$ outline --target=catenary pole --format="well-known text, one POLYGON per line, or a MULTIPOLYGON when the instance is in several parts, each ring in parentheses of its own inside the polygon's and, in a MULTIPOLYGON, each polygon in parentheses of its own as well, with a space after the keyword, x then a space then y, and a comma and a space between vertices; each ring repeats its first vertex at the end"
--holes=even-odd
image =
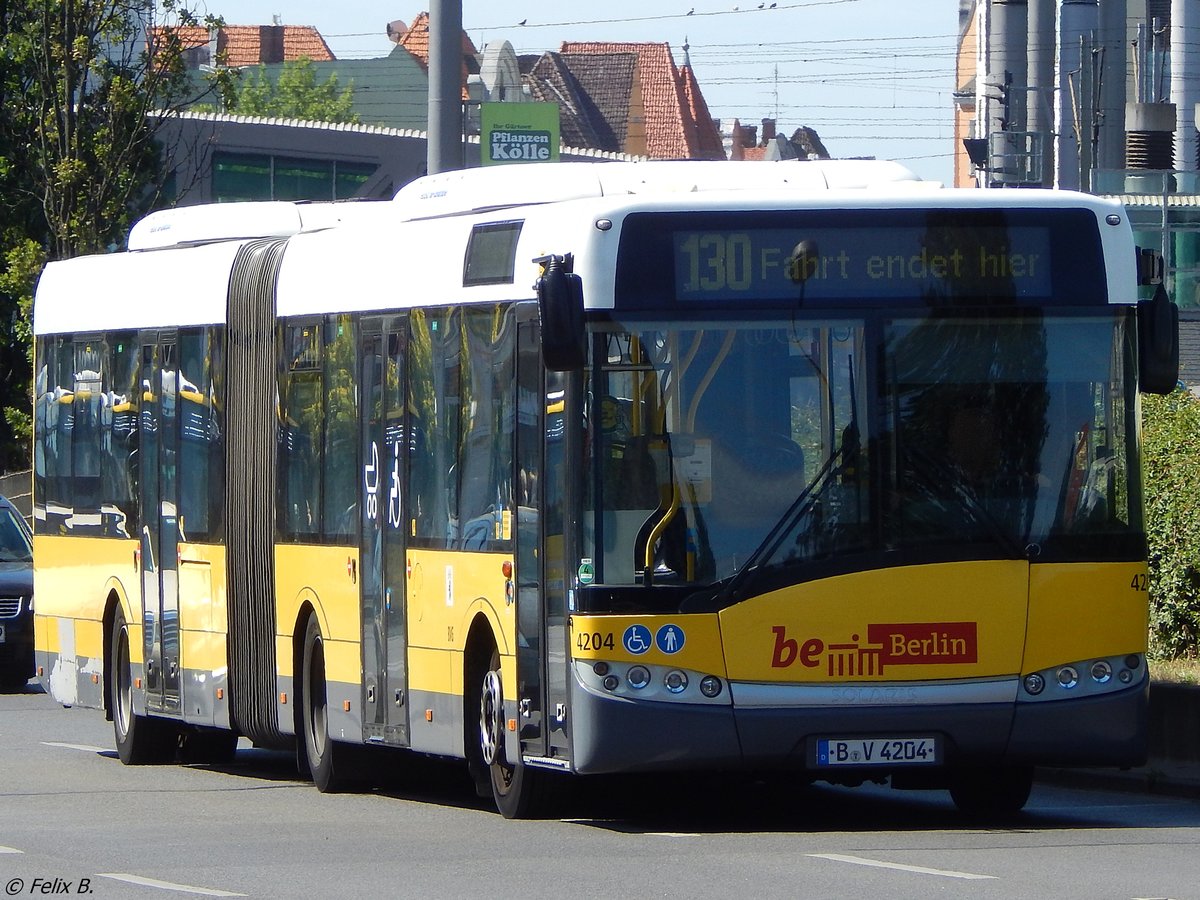
POLYGON ((462 52, 462 0, 431 0, 429 20, 429 72, 427 170, 430 174, 463 168, 463 121, 461 88, 462 52))

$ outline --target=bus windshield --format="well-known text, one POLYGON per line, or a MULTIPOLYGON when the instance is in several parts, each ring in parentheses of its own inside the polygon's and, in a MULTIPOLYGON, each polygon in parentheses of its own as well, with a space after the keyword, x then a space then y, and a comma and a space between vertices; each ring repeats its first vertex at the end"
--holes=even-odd
POLYGON ((790 584, 865 568, 970 559, 1131 559, 1144 550, 1140 498, 1128 473, 1137 471, 1131 331, 1124 310, 1090 314, 1027 310, 998 317, 964 311, 893 315, 872 310, 857 318, 776 318, 671 322, 627 316, 593 326, 592 357, 586 378, 587 445, 583 555, 593 560, 594 582, 584 593, 585 608, 662 608, 676 603, 717 607, 790 584))

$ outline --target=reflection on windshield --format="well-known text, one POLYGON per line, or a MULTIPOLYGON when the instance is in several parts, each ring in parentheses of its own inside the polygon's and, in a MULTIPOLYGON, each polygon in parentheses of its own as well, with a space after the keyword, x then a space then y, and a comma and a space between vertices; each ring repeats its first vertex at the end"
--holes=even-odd
MULTIPOLYGON (((599 578, 610 584, 672 582, 707 583, 730 576, 751 557, 768 532, 812 482, 829 469, 845 430, 863 418, 864 402, 857 386, 865 383, 863 328, 851 322, 763 322, 747 328, 712 322, 684 330, 655 327, 599 332, 588 387, 591 464, 589 507, 595 510, 590 537, 599 578)), ((864 471, 841 472, 848 490, 840 514, 847 520, 865 521, 864 471)))
POLYGON ((887 553, 889 565, 942 552, 947 558, 1094 558, 1123 553, 1141 535, 1140 506, 1126 478, 1134 459, 1124 318, 1030 316, 987 320, 945 315, 902 319, 689 323, 685 329, 651 321, 613 324, 596 332, 587 383, 589 441, 585 541, 599 584, 736 588, 739 595, 807 577, 795 567, 861 556, 887 553))

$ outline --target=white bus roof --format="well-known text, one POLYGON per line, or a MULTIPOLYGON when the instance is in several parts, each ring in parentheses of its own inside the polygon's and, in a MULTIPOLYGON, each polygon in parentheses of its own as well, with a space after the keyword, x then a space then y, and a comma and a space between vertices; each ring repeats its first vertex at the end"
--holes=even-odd
POLYGON ((741 190, 781 190, 811 192, 835 190, 876 190, 889 193, 898 189, 936 190, 939 184, 921 181, 913 172, 894 162, 854 160, 792 161, 772 162, 662 161, 595 163, 578 162, 472 168, 425 176, 403 186, 394 198, 404 219, 419 219, 512 207, 608 196, 741 190))
POLYGON ((260 201, 208 204, 181 207, 153 212, 137 222, 128 235, 128 250, 138 251, 227 240, 242 240, 256 238, 288 237, 301 232, 324 229, 374 216, 391 216, 395 214, 388 204, 374 201, 313 202, 260 201))
POLYGON ((532 298, 537 272, 534 257, 572 252, 588 283, 588 308, 612 308, 614 301, 613 242, 626 215, 634 211, 713 210, 936 208, 1089 208, 1099 221, 1109 277, 1109 302, 1136 301, 1134 262, 1127 216, 1119 203, 1066 191, 957 190, 922 181, 898 164, 868 161, 785 162, 670 162, 541 164, 470 169, 423 177, 400 190, 393 202, 220 204, 164 211, 144 218, 130 234, 131 251, 53 263, 45 269, 38 287, 33 326, 37 334, 210 324, 225 321, 228 282, 235 253, 248 239, 276 237, 289 240, 278 280, 278 313, 287 316, 462 302, 494 302, 532 298), (512 283, 463 288, 461 268, 473 225, 523 219, 512 283), (1102 225, 1115 216, 1121 227, 1102 225), (603 232, 594 223, 609 220, 603 232))

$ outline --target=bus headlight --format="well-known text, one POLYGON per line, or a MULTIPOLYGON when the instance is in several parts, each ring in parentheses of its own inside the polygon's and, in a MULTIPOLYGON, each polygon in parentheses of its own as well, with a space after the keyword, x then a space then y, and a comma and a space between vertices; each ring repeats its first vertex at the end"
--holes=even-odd
POLYGON ((1029 702, 1049 702, 1078 699, 1123 691, 1146 678, 1144 657, 1138 654, 1130 654, 1077 660, 1026 674, 1019 681, 1024 690, 1019 692, 1018 700, 1029 702))
POLYGON ((1059 685, 1066 689, 1074 688, 1078 683, 1078 671, 1072 666, 1067 665, 1060 668, 1057 673, 1057 680, 1059 685))
POLYGON ((688 687, 688 679, 686 674, 679 670, 672 670, 665 675, 664 680, 664 684, 668 691, 677 694, 683 692, 688 687))
POLYGON ((722 689, 722 684, 719 677, 711 675, 706 675, 701 680, 699 686, 702 695, 708 698, 713 698, 719 695, 722 689))
POLYGON ((1107 683, 1112 677, 1112 666, 1105 660, 1098 660, 1091 665, 1091 676, 1093 680, 1099 684, 1107 683))
POLYGON ((650 683, 650 672, 646 667, 638 665, 633 667, 628 670, 626 677, 627 682, 631 687, 639 690, 644 688, 650 683))

